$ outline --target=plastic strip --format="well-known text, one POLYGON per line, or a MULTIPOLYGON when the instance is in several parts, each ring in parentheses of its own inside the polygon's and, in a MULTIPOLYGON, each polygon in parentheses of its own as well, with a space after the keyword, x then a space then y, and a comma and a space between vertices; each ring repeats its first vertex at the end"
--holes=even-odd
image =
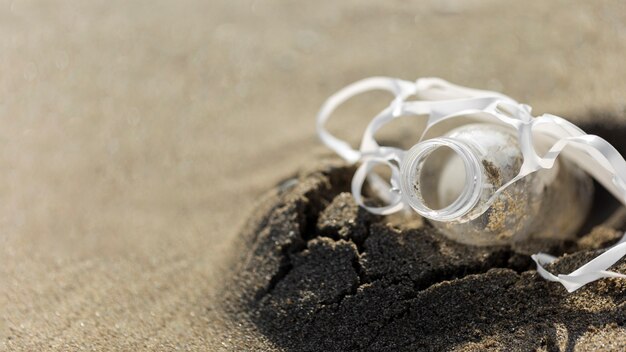
POLYGON ((547 271, 544 267, 557 259, 556 257, 543 253, 534 254, 531 257, 537 266, 537 272, 546 280, 560 283, 565 287, 568 292, 573 292, 587 284, 602 278, 626 278, 626 275, 619 273, 607 270, 626 254, 626 233, 622 238, 619 243, 605 251, 605 252, 587 263, 571 273, 567 275, 560 274, 555 275, 547 271))

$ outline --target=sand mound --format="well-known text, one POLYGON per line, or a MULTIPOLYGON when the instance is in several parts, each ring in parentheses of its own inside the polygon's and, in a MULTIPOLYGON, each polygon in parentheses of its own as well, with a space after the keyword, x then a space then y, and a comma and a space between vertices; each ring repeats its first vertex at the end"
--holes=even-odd
MULTIPOLYGON (((623 210, 604 192, 598 191, 594 201, 594 211, 584 230, 586 234, 575 242, 535 242, 511 247, 474 247, 458 244, 446 239, 427 223, 374 216, 360 209, 347 191, 353 168, 335 163, 306 172, 281 184, 262 204, 243 232, 237 248, 245 248, 236 259, 233 280, 225 285, 223 298, 233 319, 247 319, 278 348, 294 351, 407 350, 563 350, 623 350, 626 345, 626 281, 609 279, 597 282, 569 295, 560 284, 546 282, 537 275, 527 254, 539 250, 563 255, 550 269, 565 273, 599 253, 597 248, 612 244, 621 234, 615 229, 623 226, 623 210)), ((626 261, 620 261, 613 269, 626 272, 626 261)))

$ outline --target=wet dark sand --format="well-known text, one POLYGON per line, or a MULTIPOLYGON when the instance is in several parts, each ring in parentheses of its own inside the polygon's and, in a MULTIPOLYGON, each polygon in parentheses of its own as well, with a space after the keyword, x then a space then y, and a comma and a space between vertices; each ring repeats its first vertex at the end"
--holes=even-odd
MULTIPOLYGON (((357 206, 348 190, 353 168, 330 162, 314 171, 305 171, 297 177, 284 182, 273 191, 250 221, 239 239, 230 281, 224 286, 223 306, 227 307, 234 320, 243 319, 254 326, 278 347, 291 351, 330 351, 499 350, 594 351, 599 349, 618 351, 626 349, 626 281, 619 279, 601 280, 570 294, 559 284, 548 282, 538 276, 528 254, 537 251, 545 251, 561 256, 548 269, 556 273, 568 273, 602 252, 599 248, 611 245, 620 238, 626 225, 623 208, 597 185, 592 210, 579 237, 571 241, 535 240, 510 246, 476 247, 458 244, 447 239, 426 221, 412 227, 410 218, 405 221, 370 214, 357 206)), ((585 130, 603 135, 624 152, 626 145, 620 137, 626 128, 620 125, 606 126, 586 125, 585 130)), ((613 269, 622 272, 626 269, 626 260, 620 260, 613 269)))

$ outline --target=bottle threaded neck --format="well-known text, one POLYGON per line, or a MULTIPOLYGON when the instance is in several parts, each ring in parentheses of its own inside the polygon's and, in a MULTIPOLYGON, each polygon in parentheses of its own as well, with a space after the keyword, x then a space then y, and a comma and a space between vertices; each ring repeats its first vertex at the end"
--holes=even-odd
MULTIPOLYGON (((480 161, 471 147, 465 142, 450 138, 442 137, 427 140, 417 144, 407 152, 401 166, 401 192, 406 202, 419 214, 434 221, 449 221, 458 219, 472 210, 477 203, 481 196, 483 178, 480 161), (429 158, 435 158, 433 154, 442 148, 449 149, 455 153, 464 168, 465 175, 455 175, 462 184, 454 185, 459 188, 458 196, 450 203, 438 209, 434 209, 433 205, 428 203, 425 197, 425 193, 432 192, 432 182, 424 182, 430 177, 441 177, 440 173, 431 171, 433 163, 428 162, 429 158)), ((436 160, 436 168, 446 167, 446 160, 436 160)), ((445 184, 441 187, 453 186, 445 184)), ((438 182, 442 180, 433 180, 438 182)))

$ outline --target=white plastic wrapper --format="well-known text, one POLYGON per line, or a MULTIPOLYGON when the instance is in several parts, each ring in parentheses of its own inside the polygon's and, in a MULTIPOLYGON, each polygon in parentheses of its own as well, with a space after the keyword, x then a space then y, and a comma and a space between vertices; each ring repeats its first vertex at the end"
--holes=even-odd
MULTIPOLYGON (((600 137, 587 134, 575 125, 560 117, 548 114, 535 117, 531 115, 531 108, 497 92, 464 88, 436 78, 422 78, 414 82, 384 77, 373 77, 353 83, 331 96, 323 105, 317 116, 317 131, 322 141, 349 163, 360 163, 352 181, 352 193, 357 203, 372 213, 386 215, 405 209, 413 209, 421 215, 434 221, 460 223, 472 220, 489 209, 500 194, 520 180, 539 171, 553 169, 557 158, 561 155, 597 180, 622 203, 626 205, 626 161, 614 147, 600 137), (523 156, 523 161, 516 176, 510 178, 485 199, 479 196, 481 177, 471 170, 479 170, 478 160, 455 139, 442 137, 449 129, 469 123, 491 124, 513 129, 516 133, 518 146, 523 156), (465 164, 466 175, 462 195, 466 201, 454 207, 436 210, 431 209, 409 189, 415 176, 410 171, 423 150, 444 145, 458 153, 465 164), (371 90, 383 90, 394 94, 391 103, 371 120, 364 133, 359 150, 326 131, 325 125, 335 109, 351 97, 371 90), (378 144, 374 137, 377 131, 386 124, 401 116, 410 116, 427 121, 417 144, 409 151, 378 144), (362 188, 366 180, 385 205, 378 207, 366 206, 363 201, 362 188), (391 170, 390 180, 386 181, 372 171, 374 167, 383 164, 391 170)), ((606 270, 626 254, 626 241, 622 241, 569 275, 554 275, 545 270, 543 266, 553 261, 554 257, 541 253, 531 256, 537 264, 538 273, 547 280, 559 282, 570 292, 600 278, 626 276, 606 270)))

